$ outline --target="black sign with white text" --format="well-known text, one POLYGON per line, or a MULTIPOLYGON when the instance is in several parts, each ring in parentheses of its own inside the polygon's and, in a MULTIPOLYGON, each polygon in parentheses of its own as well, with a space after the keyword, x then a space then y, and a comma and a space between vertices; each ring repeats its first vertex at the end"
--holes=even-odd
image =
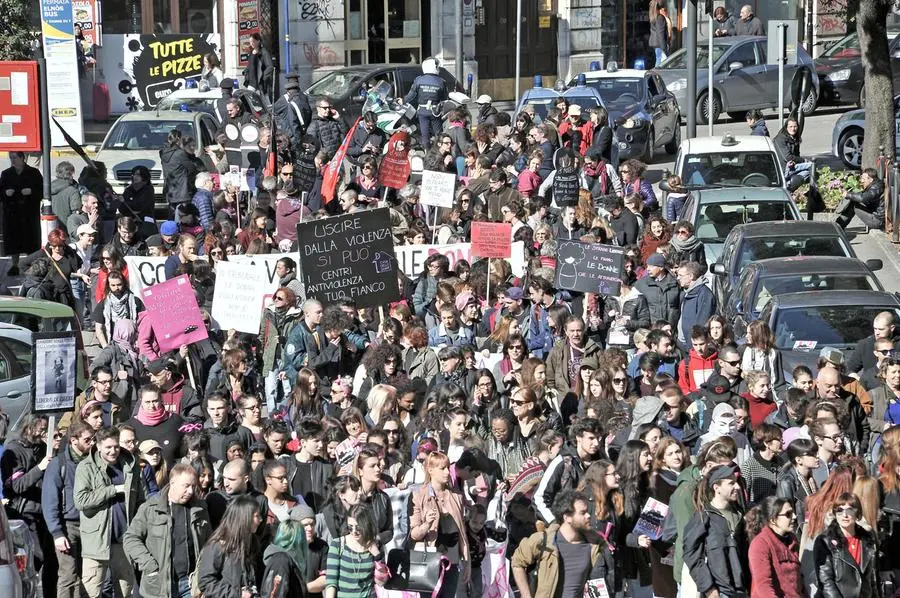
POLYGON ((598 293, 606 295, 618 295, 621 284, 620 280, 624 264, 624 248, 594 243, 585 243, 574 241, 559 241, 557 256, 557 269, 556 284, 557 288, 577 291, 598 293))

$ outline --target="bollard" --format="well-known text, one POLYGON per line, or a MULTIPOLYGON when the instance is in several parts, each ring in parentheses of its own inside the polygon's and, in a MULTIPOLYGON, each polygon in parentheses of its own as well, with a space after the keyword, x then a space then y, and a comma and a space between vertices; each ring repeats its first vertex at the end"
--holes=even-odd
POLYGON ((58 220, 52 209, 52 205, 50 201, 46 199, 41 201, 41 218, 40 216, 41 228, 42 246, 47 244, 48 234, 57 228, 58 228, 58 220))

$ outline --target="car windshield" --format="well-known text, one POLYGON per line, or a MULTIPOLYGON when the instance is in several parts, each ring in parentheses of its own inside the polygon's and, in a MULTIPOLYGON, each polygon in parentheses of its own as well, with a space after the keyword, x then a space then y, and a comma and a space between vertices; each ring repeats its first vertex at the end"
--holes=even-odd
POLYGON ((789 275, 765 278, 758 283, 752 303, 752 310, 754 314, 759 314, 768 304, 771 300, 772 296, 786 293, 810 291, 851 290, 881 290, 874 278, 870 275, 862 273, 840 273, 832 274, 789 275))
POLYGON ((878 314, 884 311, 893 311, 895 319, 900 318, 900 310, 893 310, 880 306, 841 305, 833 306, 787 308, 779 309, 775 315, 773 329, 776 339, 776 348, 784 350, 797 350, 812 351, 827 346, 835 347, 841 349, 850 348, 871 333, 872 322, 878 314))
POLYGON ((760 222, 790 220, 795 219, 789 203, 785 201, 737 201, 735 202, 719 202, 702 205, 695 226, 697 238, 705 242, 722 242, 732 229, 737 225, 752 222, 760 222))
POLYGON ((861 56, 859 38, 856 33, 851 33, 840 39, 822 53, 822 58, 853 58, 861 56))
MULTIPOLYGON (((656 67, 657 70, 672 69, 687 69, 686 53, 685 49, 680 49, 664 60, 661 64, 656 67)), ((703 43, 702 47, 698 45, 697 52, 697 69, 708 68, 708 57, 709 55, 707 45, 703 43)), ((713 47, 713 65, 717 63, 725 51, 728 46, 715 44, 713 47)))
POLYGON ((339 98, 351 94, 357 94, 363 83, 368 71, 356 70, 343 70, 329 73, 312 85, 309 89, 307 93, 314 96, 325 96, 331 98, 339 98))
POLYGON ((153 120, 139 121, 127 120, 116 123, 104 143, 103 149, 124 150, 158 150, 166 146, 169 133, 174 129, 181 131, 182 135, 197 138, 192 121, 178 120, 153 120))
POLYGON ((755 260, 796 256, 834 256, 853 257, 844 240, 837 236, 824 237, 785 237, 745 239, 740 249, 739 258, 736 262, 737 267, 736 272, 741 272, 746 265, 755 260))
POLYGON ((774 152, 768 151, 751 152, 743 151, 689 154, 684 158, 681 176, 686 185, 697 187, 722 185, 727 186, 748 186, 777 187, 782 185, 781 175, 777 164, 777 158, 774 152))
POLYGON ((38 315, 22 312, 8 311, 4 311, 0 313, 0 322, 23 327, 33 332, 60 332, 73 330, 73 324, 71 318, 57 317, 42 318, 38 315))
POLYGON ((625 106, 639 102, 643 100, 645 96, 646 85, 643 78, 601 78, 589 82, 588 85, 599 92, 605 105, 610 106, 620 105, 625 106))

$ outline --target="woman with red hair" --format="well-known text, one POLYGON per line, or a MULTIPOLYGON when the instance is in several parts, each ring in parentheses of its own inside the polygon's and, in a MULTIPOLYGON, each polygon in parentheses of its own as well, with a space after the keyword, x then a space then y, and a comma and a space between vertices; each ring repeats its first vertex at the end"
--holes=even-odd
POLYGON ((21 295, 44 298, 70 306, 74 311, 75 303, 70 281, 73 275, 81 266, 82 260, 68 244, 68 238, 66 232, 61 229, 55 229, 49 233, 46 245, 39 250, 27 256, 21 264, 23 270, 34 268, 22 287, 21 295), (28 292, 39 288, 42 292, 41 296, 28 292))

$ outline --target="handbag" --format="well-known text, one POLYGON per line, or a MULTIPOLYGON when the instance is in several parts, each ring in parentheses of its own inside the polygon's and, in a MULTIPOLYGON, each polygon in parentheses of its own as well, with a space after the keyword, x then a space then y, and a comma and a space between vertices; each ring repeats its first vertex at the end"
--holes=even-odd
POLYGON ((410 550, 400 549, 393 549, 388 552, 386 563, 390 571, 390 578, 384 585, 384 589, 403 591, 431 593, 435 597, 442 586, 444 577, 451 565, 449 559, 443 554, 438 552, 415 549, 410 550))

